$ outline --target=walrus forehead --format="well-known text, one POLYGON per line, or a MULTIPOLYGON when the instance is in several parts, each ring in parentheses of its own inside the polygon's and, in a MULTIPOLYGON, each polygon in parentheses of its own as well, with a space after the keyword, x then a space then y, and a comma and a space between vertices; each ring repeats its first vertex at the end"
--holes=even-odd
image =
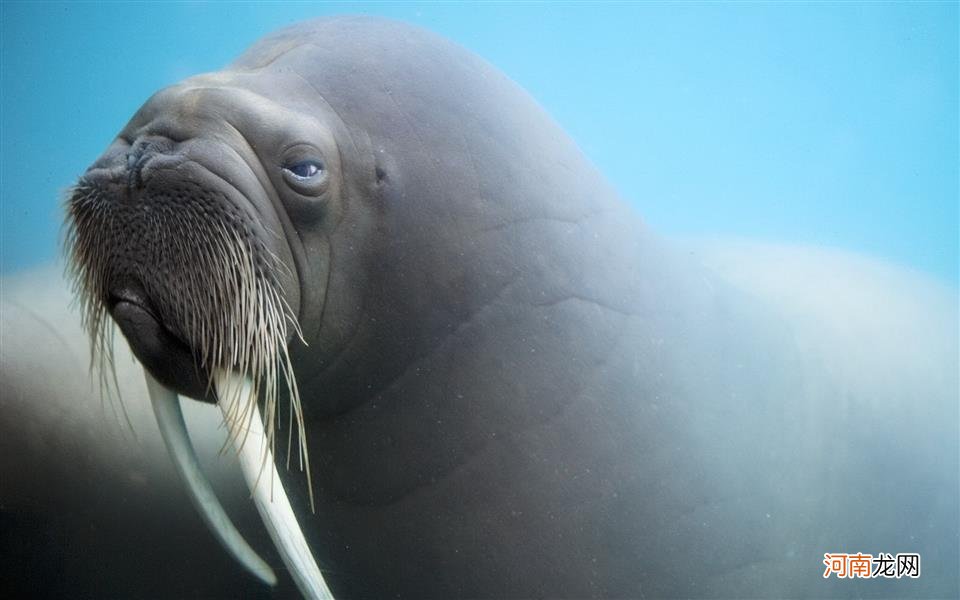
POLYGON ((254 148, 262 158, 278 154, 289 144, 299 142, 312 142, 322 146, 334 146, 330 123, 337 118, 334 112, 317 108, 316 92, 299 77, 287 74, 283 76, 236 72, 219 72, 199 75, 158 91, 138 111, 119 135, 129 140, 144 135, 163 135, 175 141, 204 136, 235 145, 242 141, 254 148))

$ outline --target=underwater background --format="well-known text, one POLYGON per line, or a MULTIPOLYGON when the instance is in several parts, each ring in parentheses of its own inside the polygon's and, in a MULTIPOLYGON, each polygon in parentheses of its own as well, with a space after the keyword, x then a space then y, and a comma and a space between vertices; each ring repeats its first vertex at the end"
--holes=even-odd
POLYGON ((0 176, 0 270, 8 273, 58 257, 63 194, 153 91, 190 75, 221 68, 263 34, 295 21, 328 14, 363 13, 390 16, 434 30, 477 52, 528 90, 577 142, 655 231, 670 235, 732 236, 840 247, 916 268, 956 286, 958 275, 958 2, 822 3, 272 3, 109 3, 3 2, 2 11, 2 169, 0 176))

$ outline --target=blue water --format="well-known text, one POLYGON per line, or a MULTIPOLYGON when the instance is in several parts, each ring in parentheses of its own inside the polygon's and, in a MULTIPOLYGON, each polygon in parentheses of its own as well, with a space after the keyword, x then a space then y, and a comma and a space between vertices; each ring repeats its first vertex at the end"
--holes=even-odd
POLYGON ((431 28, 478 52, 525 87, 545 106, 654 228, 668 234, 732 235, 839 246, 909 265, 956 284, 958 276, 958 3, 628 4, 323 4, 96 4, 4 2, 0 7, 2 24, 2 149, 0 269, 6 273, 57 255, 62 193, 103 149, 141 103, 156 89, 198 72, 219 69, 265 32, 300 19, 332 13, 377 13, 431 28))

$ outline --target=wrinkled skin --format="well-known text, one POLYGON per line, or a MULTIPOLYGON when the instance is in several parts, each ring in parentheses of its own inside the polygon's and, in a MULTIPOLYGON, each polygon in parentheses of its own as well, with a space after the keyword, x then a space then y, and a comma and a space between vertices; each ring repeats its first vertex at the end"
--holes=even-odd
MULTIPOLYGON (((172 203, 170 190, 192 185, 176 202, 208 207, 196 221, 208 225, 235 213, 236 230, 286 267, 263 266, 259 275, 276 280, 304 335, 287 337, 304 405, 317 494, 317 516, 307 516, 303 477, 288 475, 308 538, 335 594, 352 597, 604 597, 826 595, 957 595, 957 361, 955 292, 835 254, 787 250, 772 264, 767 249, 689 251, 660 240, 635 217, 569 139, 522 90, 482 60, 429 33, 389 21, 349 18, 307 22, 265 38, 224 71, 190 79, 151 98, 89 174, 112 211, 130 196, 141 212, 128 212, 114 255, 138 266, 114 269, 107 300, 134 352, 161 382, 191 397, 204 397, 204 365, 183 369, 200 345, 169 307, 200 288, 161 277, 161 236, 150 237, 143 211, 172 203), (918 581, 841 581, 821 578, 823 552, 921 552, 925 571, 918 581), (326 165, 326 188, 303 195, 289 185, 282 171, 303 147, 326 165), (122 307, 128 292, 147 296, 122 307), (149 160, 139 169, 140 144, 149 160)), ((188 252, 166 256, 173 274, 194 268, 188 252)), ((157 231, 182 233, 160 218, 157 231)))

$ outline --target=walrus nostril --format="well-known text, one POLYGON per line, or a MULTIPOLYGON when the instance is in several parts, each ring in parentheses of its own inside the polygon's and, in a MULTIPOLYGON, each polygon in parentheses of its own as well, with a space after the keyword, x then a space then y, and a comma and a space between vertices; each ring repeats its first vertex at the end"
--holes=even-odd
POLYGON ((139 170, 137 166, 137 156, 132 153, 127 155, 127 192, 128 198, 133 190, 140 185, 139 170))
POLYGON ((153 136, 137 140, 131 147, 130 151, 126 156, 127 180, 127 189, 128 193, 143 186, 141 174, 145 166, 154 155, 169 152, 173 147, 173 141, 162 137, 153 136))
POLYGON ((127 184, 128 192, 142 187, 142 180, 141 175, 144 165, 149 161, 149 155, 142 153, 142 147, 140 153, 132 153, 127 155, 127 184))

